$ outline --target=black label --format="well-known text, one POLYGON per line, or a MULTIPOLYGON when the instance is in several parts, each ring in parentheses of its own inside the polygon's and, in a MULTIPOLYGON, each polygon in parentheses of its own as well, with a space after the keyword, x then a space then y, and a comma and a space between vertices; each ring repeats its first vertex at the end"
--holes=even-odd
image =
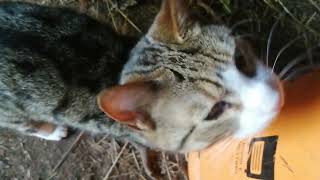
POLYGON ((245 171, 248 177, 256 179, 267 180, 274 180, 274 168, 275 160, 274 156, 276 152, 277 143, 278 139, 278 136, 267 136, 269 137, 265 137, 253 138, 250 143, 249 150, 249 155, 250 153, 247 163, 247 168, 245 171))

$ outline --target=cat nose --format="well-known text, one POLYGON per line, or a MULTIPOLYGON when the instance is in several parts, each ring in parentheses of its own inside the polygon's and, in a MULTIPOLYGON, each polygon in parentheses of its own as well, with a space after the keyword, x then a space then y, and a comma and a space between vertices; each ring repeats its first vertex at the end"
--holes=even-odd
POLYGON ((269 81, 268 82, 268 83, 272 89, 278 92, 278 98, 274 108, 273 109, 274 111, 279 112, 283 106, 284 104, 284 92, 283 85, 280 79, 274 74, 273 74, 269 81))

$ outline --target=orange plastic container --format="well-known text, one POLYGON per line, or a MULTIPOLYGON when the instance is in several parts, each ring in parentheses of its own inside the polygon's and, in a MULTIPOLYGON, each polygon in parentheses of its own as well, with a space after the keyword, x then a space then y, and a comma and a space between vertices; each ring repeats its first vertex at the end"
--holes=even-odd
POLYGON ((190 153, 188 159, 190 180, 255 180, 259 179, 266 180, 320 180, 320 70, 307 74, 291 82, 284 82, 285 100, 285 104, 280 114, 267 129, 253 137, 241 140, 228 140, 219 143, 201 152, 190 153))

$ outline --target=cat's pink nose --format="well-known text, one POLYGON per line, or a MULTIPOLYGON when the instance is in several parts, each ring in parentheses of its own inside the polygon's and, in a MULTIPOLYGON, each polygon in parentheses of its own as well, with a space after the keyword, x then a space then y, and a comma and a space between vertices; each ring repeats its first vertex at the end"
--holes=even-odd
POLYGON ((284 92, 283 85, 279 78, 275 75, 273 75, 273 77, 268 81, 270 82, 268 82, 272 89, 273 89, 278 92, 279 96, 275 105, 274 110, 274 111, 278 112, 280 111, 284 104, 284 92))

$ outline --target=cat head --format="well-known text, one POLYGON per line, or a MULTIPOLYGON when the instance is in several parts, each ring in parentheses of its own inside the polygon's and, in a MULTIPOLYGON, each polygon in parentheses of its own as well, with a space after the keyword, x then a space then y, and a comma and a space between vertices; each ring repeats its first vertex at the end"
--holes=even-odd
POLYGON ((141 144, 168 151, 185 152, 202 149, 228 136, 244 137, 252 134, 264 128, 278 112, 281 97, 279 84, 276 78, 269 69, 258 63, 246 44, 235 40, 229 29, 223 26, 211 25, 202 26, 193 20, 188 10, 188 6, 184 0, 165 0, 160 10, 146 36, 141 39, 131 53, 130 58, 123 70, 119 86, 101 92, 98 98, 100 108, 110 117, 133 128, 140 138, 141 144), (252 67, 250 77, 238 69, 235 53, 239 50, 250 60, 248 65, 252 67))

